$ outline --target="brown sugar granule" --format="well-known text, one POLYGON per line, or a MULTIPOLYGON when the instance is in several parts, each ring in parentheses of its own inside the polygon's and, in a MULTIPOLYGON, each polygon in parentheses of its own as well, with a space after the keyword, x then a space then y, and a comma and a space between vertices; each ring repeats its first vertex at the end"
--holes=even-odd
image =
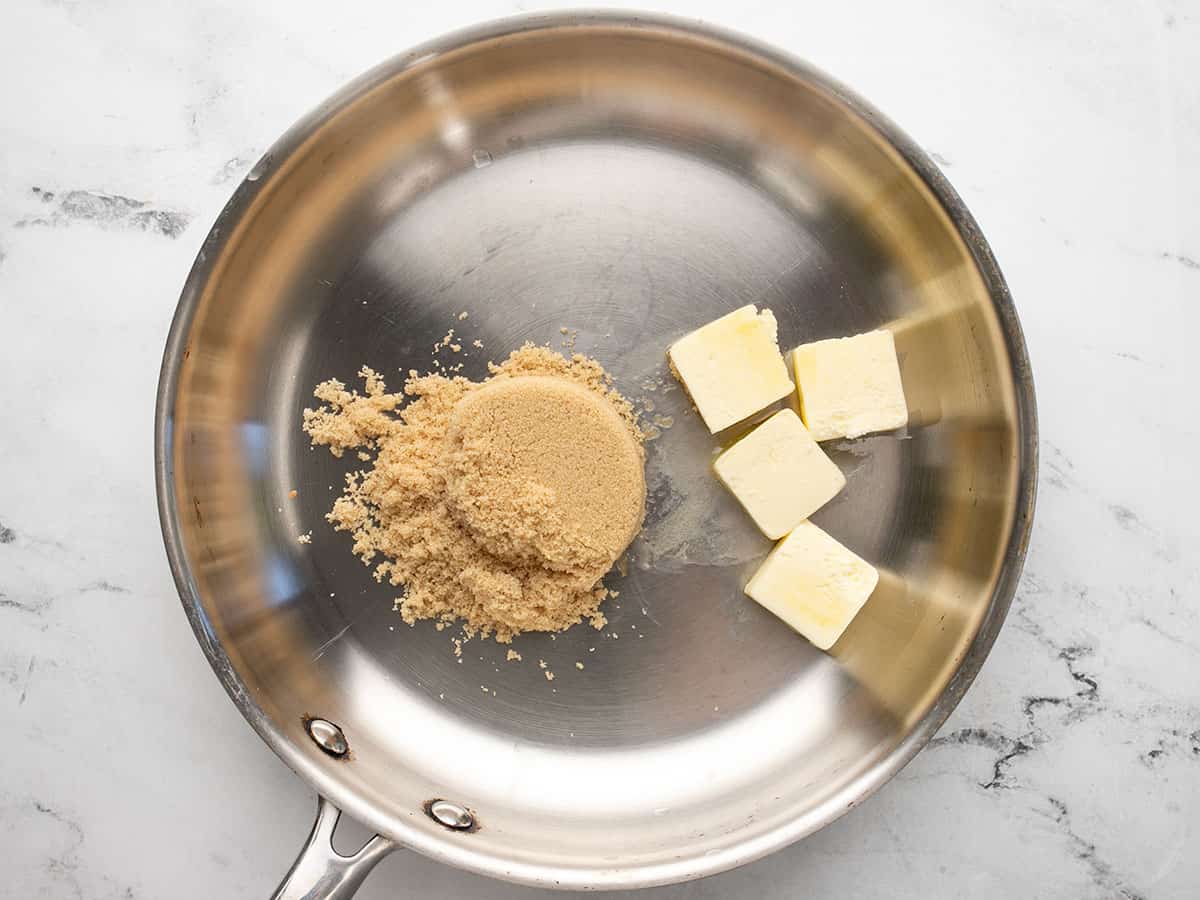
POLYGON ((341 457, 346 450, 363 447, 375 449, 380 438, 393 432, 395 420, 384 414, 395 409, 403 399, 402 395, 388 394, 382 378, 371 369, 364 367, 358 373, 365 383, 366 396, 361 396, 355 391, 347 391, 343 383, 333 378, 318 385, 313 393, 324 405, 315 410, 305 409, 303 415, 304 430, 310 435, 314 444, 327 445, 334 457, 341 457))
POLYGON ((347 475, 346 486, 327 517, 336 529, 353 534, 353 552, 374 568, 375 577, 404 589, 395 606, 410 624, 420 619, 461 620, 466 634, 491 634, 504 643, 522 631, 560 631, 586 618, 598 629, 606 623, 598 607, 608 593, 600 580, 640 529, 646 496, 640 433, 632 407, 611 386, 611 380, 597 361, 575 353, 569 360, 548 348, 527 344, 499 365, 490 364, 490 377, 481 384, 443 374, 409 375, 402 394, 388 394, 382 378, 369 368, 359 370, 366 388, 363 396, 336 381, 323 382, 313 393, 324 405, 304 412, 304 428, 315 445, 327 445, 336 457, 351 449, 377 451, 372 467, 347 475))

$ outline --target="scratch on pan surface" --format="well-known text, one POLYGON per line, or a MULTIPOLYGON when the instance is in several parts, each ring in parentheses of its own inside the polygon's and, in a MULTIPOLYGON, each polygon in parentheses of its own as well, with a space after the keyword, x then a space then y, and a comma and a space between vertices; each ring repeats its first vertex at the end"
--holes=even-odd
POLYGON ((323 656, 326 650, 337 641, 344 636, 351 626, 351 624, 347 624, 332 637, 320 645, 316 650, 311 658, 314 662, 323 656))

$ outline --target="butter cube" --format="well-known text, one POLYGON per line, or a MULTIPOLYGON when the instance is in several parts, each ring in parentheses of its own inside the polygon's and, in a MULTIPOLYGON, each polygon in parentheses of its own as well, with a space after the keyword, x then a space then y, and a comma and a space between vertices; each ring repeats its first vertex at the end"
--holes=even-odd
POLYGON ((746 594, 779 617, 820 649, 827 650, 835 643, 875 589, 879 576, 874 567, 853 553, 812 523, 806 521, 797 526, 769 555, 745 587, 746 594))
POLYGON ((785 409, 776 413, 720 455, 713 464, 717 476, 736 497, 766 536, 774 541, 781 538, 837 494, 846 483, 842 472, 824 453, 793 410, 785 409))
POLYGON ((802 419, 816 441, 838 438, 855 438, 867 433, 901 428, 909 420, 892 333, 885 330, 878 330, 846 338, 824 340, 800 346, 793 351, 792 358, 802 419))
POLYGON ((754 305, 748 305, 707 324, 676 341, 668 350, 669 360, 677 378, 683 383, 709 430, 716 432, 736 423, 789 394, 793 388, 777 342, 777 323, 770 309, 758 312, 754 305))

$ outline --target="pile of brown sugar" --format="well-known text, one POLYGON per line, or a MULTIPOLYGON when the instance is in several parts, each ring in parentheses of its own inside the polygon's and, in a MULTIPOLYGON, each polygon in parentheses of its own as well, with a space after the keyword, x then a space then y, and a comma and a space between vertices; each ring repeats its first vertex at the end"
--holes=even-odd
POLYGON ((645 507, 644 455, 635 414, 598 362, 578 353, 567 359, 547 347, 526 345, 490 369, 492 375, 480 384, 461 377, 410 372, 401 394, 389 394, 381 375, 363 367, 363 395, 332 379, 313 391, 323 406, 304 410, 304 428, 315 445, 326 445, 336 457, 353 449, 373 465, 347 476, 346 486, 327 517, 337 530, 353 533, 355 554, 374 567, 375 577, 404 589, 396 604, 406 622, 432 618, 444 623, 460 619, 467 634, 491 634, 504 643, 522 631, 560 631, 587 618, 598 629, 606 623, 599 607, 608 593, 601 580, 640 529, 645 507))

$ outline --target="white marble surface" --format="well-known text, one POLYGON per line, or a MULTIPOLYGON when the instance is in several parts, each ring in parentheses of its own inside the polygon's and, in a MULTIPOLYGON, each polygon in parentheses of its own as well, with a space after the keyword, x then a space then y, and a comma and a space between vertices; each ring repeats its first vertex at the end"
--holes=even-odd
MULTIPOLYGON (((932 151, 980 221, 1010 279, 1036 370, 1043 440, 1039 511, 1025 576, 1012 615, 980 677, 935 743, 876 797, 811 839, 745 869, 643 898, 894 897, 1182 898, 1200 896, 1200 573, 1197 466, 1200 299, 1200 8, 1190 2, 845 2, 782 10, 772 3, 703 3, 674 9, 736 28, 803 54, 871 99, 932 151)), ((151 479, 153 397, 163 341, 180 285, 209 223, 249 164, 293 120, 364 67, 446 29, 528 8, 520 2, 441 3, 420 14, 400 3, 206 0, 186 3, 6 0, 0 7, 0 416, 0 853, 5 897, 187 898, 266 897, 308 830, 314 797, 250 732, 211 674, 179 607, 161 547, 151 479)), ((531 893, 397 853, 380 866, 361 897, 517 898, 531 893)))

